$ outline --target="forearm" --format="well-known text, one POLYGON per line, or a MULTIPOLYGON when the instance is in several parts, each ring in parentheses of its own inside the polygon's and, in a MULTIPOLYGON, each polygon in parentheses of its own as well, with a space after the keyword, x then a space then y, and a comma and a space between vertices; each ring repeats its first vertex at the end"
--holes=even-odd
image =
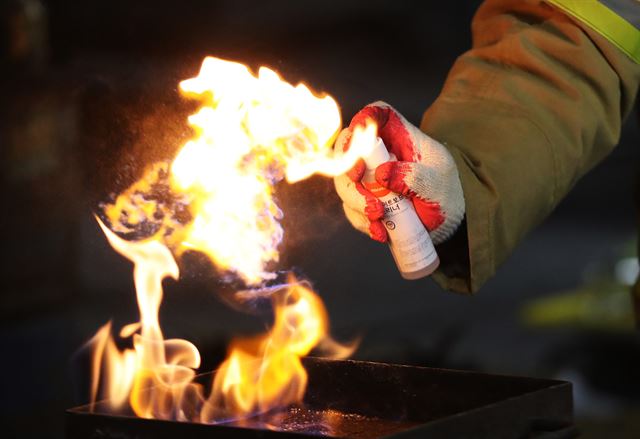
POLYGON ((595 32, 571 19, 559 10, 540 1, 508 0, 490 0, 483 4, 473 21, 473 48, 458 59, 451 71, 440 96, 425 114, 421 127, 427 134, 448 145, 458 166, 466 202, 466 226, 441 255, 442 268, 435 278, 443 287, 463 292, 474 292, 485 282, 528 232, 548 215, 581 176, 608 154, 618 141, 623 118, 631 111, 640 78, 640 66, 595 32), (466 258, 469 266, 459 265, 466 258))

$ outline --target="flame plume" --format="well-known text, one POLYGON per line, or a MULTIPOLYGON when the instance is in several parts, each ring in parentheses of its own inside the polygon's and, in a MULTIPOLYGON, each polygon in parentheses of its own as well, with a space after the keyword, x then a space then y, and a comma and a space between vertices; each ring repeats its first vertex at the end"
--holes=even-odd
POLYGON ((281 79, 277 73, 263 66, 255 77, 244 65, 207 56, 198 76, 181 82, 180 91, 188 97, 199 99, 203 106, 188 119, 195 132, 195 137, 184 144, 168 170, 155 164, 142 179, 118 197, 113 205, 107 207, 106 212, 116 231, 127 232, 129 227, 158 216, 163 218, 162 232, 171 236, 165 241, 180 252, 189 249, 204 252, 220 269, 234 272, 251 286, 276 277, 267 267, 279 259, 278 246, 284 236, 279 221, 283 214, 273 197, 275 183, 285 178, 292 184, 315 174, 334 176, 344 173, 373 147, 373 142, 357 142, 346 152, 332 150, 332 145, 341 125, 340 111, 335 101, 329 95, 315 96, 305 84, 292 85, 281 79), (165 205, 144 197, 159 180, 158 175, 168 171, 171 190, 181 202, 189 206, 191 221, 185 226, 178 225, 165 205))
POLYGON ((262 66, 255 76, 244 65, 209 57, 204 60, 198 76, 182 82, 179 87, 185 95, 199 99, 203 106, 188 119, 195 132, 195 137, 185 143, 171 164, 155 163, 142 178, 121 194, 105 211, 115 232, 127 233, 144 224, 153 224, 151 237, 135 243, 123 240, 98 220, 112 247, 134 264, 134 279, 141 321, 123 327, 119 337, 132 339, 133 348, 118 350, 112 337, 110 323, 102 327, 89 343, 94 350, 92 374, 92 400, 106 397, 114 410, 131 409, 139 417, 184 420, 199 422, 220 422, 302 402, 308 378, 300 359, 317 346, 335 357, 348 357, 356 346, 342 346, 329 337, 327 313, 321 300, 308 285, 291 277, 288 283, 270 296, 275 314, 273 327, 266 334, 232 341, 227 358, 216 374, 209 396, 193 379, 200 364, 200 355, 196 347, 184 339, 164 339, 158 318, 163 293, 162 280, 167 277, 178 280, 179 270, 169 246, 178 253, 190 249, 205 253, 222 270, 236 273, 248 286, 257 288, 275 276, 268 267, 279 258, 278 248, 284 233, 279 221, 283 214, 273 197, 275 184, 283 179, 293 183, 314 174, 333 176, 344 173, 375 146, 375 126, 354 131, 352 146, 347 152, 334 152, 331 145, 341 125, 339 108, 331 96, 315 96, 303 83, 292 87, 273 71, 262 66), (154 194, 163 183, 170 188, 170 200, 160 200, 154 194), (178 211, 187 213, 188 220, 178 219, 178 211))
MULTIPOLYGON (((202 417, 205 421, 221 413, 243 413, 262 412, 274 407, 285 407, 293 403, 301 402, 307 383, 307 374, 300 360, 302 356, 306 355, 325 338, 328 330, 328 318, 322 301, 308 287, 291 277, 287 288, 271 297, 274 302, 275 316, 273 327, 267 334, 251 338, 236 340, 231 345, 228 357, 221 365, 215 377, 212 393, 202 417)), ((352 352, 348 351, 336 352, 336 356, 347 356, 352 352)))
POLYGON ((110 324, 105 325, 94 338, 94 387, 92 392, 95 396, 97 387, 96 370, 106 363, 102 373, 98 372, 99 377, 103 382, 104 396, 108 398, 113 408, 121 408, 128 398, 130 406, 138 416, 148 418, 174 418, 175 401, 180 399, 187 385, 191 382, 200 363, 200 354, 196 347, 186 340, 174 339, 164 340, 158 318, 163 293, 161 280, 167 276, 177 280, 179 276, 178 267, 169 249, 157 240, 147 240, 139 242, 128 242, 118 237, 98 220, 99 224, 112 247, 119 253, 134 263, 134 281, 140 314, 140 322, 124 327, 120 333, 122 337, 133 336, 133 348, 118 352, 110 335, 110 324), (145 391, 149 387, 157 388, 157 391, 145 391))
POLYGON ((302 401, 307 381, 307 374, 300 359, 318 345, 334 357, 343 358, 351 354, 355 346, 342 346, 328 337, 328 317, 322 301, 308 286, 291 277, 288 284, 271 296, 275 315, 273 327, 266 334, 232 342, 228 356, 217 371, 209 397, 205 400, 202 385, 192 382, 200 363, 200 353, 194 345, 183 339, 164 339, 158 319, 159 308, 162 298, 162 279, 166 277, 178 279, 178 268, 168 248, 156 240, 129 242, 121 239, 98 221, 113 248, 134 263, 134 277, 140 313, 140 322, 125 326, 120 333, 120 337, 133 337, 133 349, 118 350, 110 333, 110 323, 102 327, 89 343, 94 350, 92 374, 92 403, 98 398, 98 387, 102 388, 101 397, 105 397, 113 410, 121 410, 128 405, 138 417, 184 420, 212 423, 240 418, 302 401))

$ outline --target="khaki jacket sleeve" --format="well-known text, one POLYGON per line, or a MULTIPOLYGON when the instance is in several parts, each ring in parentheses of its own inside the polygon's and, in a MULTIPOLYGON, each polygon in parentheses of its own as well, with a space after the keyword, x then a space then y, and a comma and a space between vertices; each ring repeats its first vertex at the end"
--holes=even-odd
POLYGON ((448 146, 458 165, 466 202, 466 220, 454 238, 439 248, 441 267, 433 278, 444 288, 465 293, 474 292, 480 288, 529 231, 545 218, 581 177, 606 156, 618 142, 623 119, 631 112, 640 79, 640 66, 596 32, 572 19, 558 9, 538 0, 487 0, 479 9, 472 24, 473 47, 456 61, 438 98, 425 114, 421 126, 423 131, 448 146))

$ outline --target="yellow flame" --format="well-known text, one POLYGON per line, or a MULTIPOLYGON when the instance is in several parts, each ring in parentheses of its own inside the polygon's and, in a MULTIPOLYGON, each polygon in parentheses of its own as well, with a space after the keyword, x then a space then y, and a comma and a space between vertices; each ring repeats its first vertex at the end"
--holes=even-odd
MULTIPOLYGON (((291 277, 287 288, 272 296, 275 315, 273 327, 267 334, 251 338, 235 340, 230 347, 229 354, 216 374, 211 395, 202 415, 202 419, 206 422, 213 416, 225 413, 229 416, 236 416, 265 411, 275 407, 284 407, 302 401, 307 382, 307 375, 300 358, 306 355, 323 340, 328 340, 328 317, 321 299, 308 287, 291 277)), ((337 349, 334 353, 341 356, 349 356, 353 350, 331 341, 337 349)))
POLYGON ((98 387, 101 383, 101 377, 103 377, 103 394, 108 396, 110 405, 115 408, 120 408, 125 404, 129 396, 135 374, 136 360, 134 351, 130 350, 119 352, 110 334, 111 328, 111 322, 101 327, 88 343, 93 349, 93 353, 91 384, 91 401, 93 405, 98 398, 98 387))
POLYGON ((302 401, 307 382, 307 374, 300 359, 316 347, 321 347, 325 354, 338 358, 349 356, 356 347, 339 344, 328 336, 328 317, 322 301, 308 286, 291 276, 289 282, 271 296, 275 315, 272 329, 264 335, 232 341, 227 358, 217 371, 209 397, 205 401, 200 384, 194 383, 195 371, 200 365, 200 355, 196 347, 184 339, 164 339, 158 319, 159 309, 162 299, 162 279, 166 277, 179 278, 178 268, 168 248, 154 238, 138 242, 129 242, 121 239, 98 221, 113 248, 134 263, 134 278, 141 321, 124 326, 119 333, 122 338, 133 337, 133 348, 119 351, 111 335, 111 324, 104 325, 89 342, 94 350, 92 373, 92 403, 97 399, 98 389, 113 409, 122 410, 127 402, 136 415, 141 417, 212 422, 245 416, 302 401))
POLYGON ((344 173, 373 148, 375 141, 355 142, 347 152, 333 150, 332 145, 341 125, 340 111, 335 101, 329 95, 317 96, 304 84, 290 85, 272 70, 262 66, 254 76, 245 65, 208 56, 204 61, 198 76, 181 82, 180 89, 186 96, 199 99, 203 106, 188 119, 195 132, 195 137, 185 143, 170 166, 170 184, 173 191, 184 196, 193 219, 186 227, 179 227, 171 221, 171 214, 163 207, 152 208, 153 202, 144 197, 156 180, 159 170, 157 165, 105 210, 116 231, 127 231, 121 224, 124 215, 127 224, 132 225, 154 216, 165 218, 164 231, 173 234, 168 242, 180 251, 188 248, 206 253, 219 268, 235 272, 248 284, 255 285, 274 277, 268 265, 279 260, 278 246, 282 240, 283 232, 279 222, 283 214, 273 198, 275 183, 285 178, 290 182, 296 182, 315 174, 334 176, 344 173))
POLYGON ((320 299, 309 287, 292 278, 287 286, 272 295, 275 316, 273 328, 266 334, 232 342, 229 355, 216 374, 210 395, 205 399, 201 386, 192 381, 201 359, 197 348, 185 339, 164 340, 158 319, 162 296, 162 281, 165 277, 178 278, 179 270, 168 245, 178 252, 191 249, 206 253, 218 267, 237 273, 247 284, 254 286, 274 277, 269 265, 279 260, 278 246, 284 234, 279 221, 283 215, 273 198, 275 183, 284 179, 293 183, 314 174, 333 176, 344 173, 375 146, 375 126, 355 130, 350 151, 334 151, 331 146, 341 125, 339 108, 331 96, 317 96, 303 84, 294 86, 281 79, 274 71, 262 66, 255 76, 244 65, 209 57, 204 60, 199 75, 179 84, 183 93, 201 100, 202 108, 188 119, 196 135, 184 144, 171 164, 157 163, 149 168, 143 178, 122 193, 105 211, 115 231, 125 233, 146 221, 157 224, 153 237, 137 242, 127 242, 99 223, 113 248, 134 263, 134 279, 141 320, 121 328, 120 337, 133 339, 133 349, 118 350, 110 334, 111 325, 104 326, 92 340, 94 359, 92 397, 103 396, 118 410, 126 404, 140 417, 211 422, 301 402, 308 378, 300 359, 316 346, 338 357, 348 356, 355 347, 342 346, 329 338, 327 313, 320 299), (151 192, 164 181, 172 190, 171 201, 159 201, 151 192), (188 208, 191 219, 184 224, 175 218, 175 200, 188 208))
POLYGON ((96 399, 99 382, 103 389, 103 394, 114 409, 121 409, 127 400, 135 413, 141 417, 151 418, 156 417, 167 418, 175 415, 176 404, 195 375, 194 369, 200 366, 200 355, 196 347, 186 340, 174 339, 164 340, 158 317, 163 294, 162 281, 165 277, 179 278, 178 267, 169 249, 154 238, 137 242, 128 242, 118 237, 99 220, 99 224, 112 247, 118 252, 134 263, 134 281, 140 314, 140 322, 127 325, 120 331, 121 337, 133 337, 133 349, 118 350, 110 334, 111 328, 110 323, 100 329, 91 342, 94 348, 92 398, 96 399), (152 387, 154 391, 146 390, 152 387))

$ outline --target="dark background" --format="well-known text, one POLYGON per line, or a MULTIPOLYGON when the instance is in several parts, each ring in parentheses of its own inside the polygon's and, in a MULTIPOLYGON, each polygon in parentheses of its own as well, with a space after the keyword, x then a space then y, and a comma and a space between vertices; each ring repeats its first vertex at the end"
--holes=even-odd
MULTIPOLYGON (((302 81, 335 97, 347 121, 360 107, 379 98, 390 103, 415 124, 437 95, 455 58, 470 47, 470 21, 479 1, 432 2, 418 1, 240 1, 10 0, 2 2, 2 75, 0 79, 0 121, 3 265, 0 271, 1 415, 4 437, 63 437, 64 409, 82 402, 74 352, 110 318, 117 327, 137 319, 130 264, 110 249, 91 215, 103 201, 132 182, 146 164, 170 156, 190 134, 184 119, 195 107, 178 96, 177 82, 195 75, 205 54, 275 68, 291 83, 302 81)), ((637 261, 618 262, 622 257, 635 257, 635 215, 633 193, 640 142, 636 114, 628 119, 619 148, 583 180, 545 223, 534 231, 478 295, 469 298, 441 291, 431 280, 402 281, 387 250, 353 231, 344 218, 330 179, 315 178, 278 190, 287 236, 283 249, 283 265, 297 267, 311 279, 327 304, 335 335, 345 340, 362 334, 363 342, 355 357, 362 359, 570 379, 575 385, 576 413, 585 437, 638 437, 639 340, 629 328, 630 310, 622 277, 632 275, 637 261), (534 300, 581 288, 596 292, 572 303, 552 307, 544 316, 570 311, 579 316, 561 325, 523 319, 523 310, 534 300)), ((184 263, 181 283, 167 281, 161 316, 165 336, 192 340, 204 354, 203 370, 214 368, 231 336, 261 330, 265 320, 233 311, 220 301, 212 273, 184 263)))

